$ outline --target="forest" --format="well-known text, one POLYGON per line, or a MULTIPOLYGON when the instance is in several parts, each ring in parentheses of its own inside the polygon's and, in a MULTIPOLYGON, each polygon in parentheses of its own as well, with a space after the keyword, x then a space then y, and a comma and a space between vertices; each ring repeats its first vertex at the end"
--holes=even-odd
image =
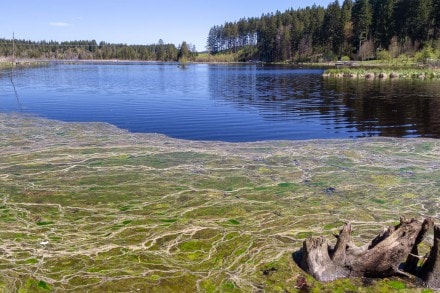
POLYGON ((215 25, 210 29, 207 41, 207 49, 213 54, 228 52, 238 52, 242 62, 252 59, 270 62, 336 60, 345 59, 364 60, 375 59, 379 55, 393 58, 403 54, 412 55, 424 48, 429 48, 429 52, 440 51, 440 0, 344 0, 342 4, 337 0, 326 7, 315 6, 266 14, 256 18, 244 18, 234 22, 227 22, 222 25, 215 25))
POLYGON ((103 41, 98 44, 95 40, 89 41, 71 41, 67 42, 45 41, 39 41, 0 39, 0 56, 12 56, 13 52, 15 57, 20 58, 45 59, 72 60, 108 60, 112 59, 127 60, 158 61, 175 61, 183 59, 190 60, 196 56, 195 48, 185 42, 177 47, 173 44, 166 44, 160 39, 157 44, 147 45, 138 45, 116 44, 107 43, 103 41))
MULTIPOLYGON (((243 18, 236 21, 230 21, 220 25, 215 25, 209 29, 206 47, 211 56, 227 53, 232 53, 236 55, 233 60, 240 61, 255 60, 269 62, 311 62, 345 60, 364 60, 402 57, 401 59, 412 57, 423 50, 425 59, 440 59, 440 0, 343 0, 342 4, 336 0, 325 8, 317 5, 309 7, 265 14, 260 17, 243 18)), ((157 44, 143 45, 113 44, 102 41, 98 44, 95 40, 89 41, 71 41, 67 42, 15 40, 14 56, 21 58, 76 60, 99 60, 118 59, 122 60, 187 61, 196 60, 197 54, 195 47, 184 42, 179 46, 165 43, 161 39, 157 44)), ((12 40, 0 39, 0 56, 12 56, 13 47, 12 40)))

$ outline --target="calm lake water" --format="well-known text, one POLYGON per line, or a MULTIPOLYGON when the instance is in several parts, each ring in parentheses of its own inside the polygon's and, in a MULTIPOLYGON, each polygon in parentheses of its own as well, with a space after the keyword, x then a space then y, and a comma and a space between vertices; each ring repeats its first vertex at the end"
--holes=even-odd
POLYGON ((18 102, 6 71, 0 78, 0 112, 15 112, 30 113, 53 119, 68 121, 92 121, 107 122, 133 132, 160 133, 182 139, 236 141, 252 141, 282 139, 295 140, 327 138, 351 138, 373 136, 414 137, 440 137, 440 82, 416 80, 402 81, 381 80, 369 81, 325 79, 321 77, 322 70, 258 65, 214 65, 198 64, 180 68, 175 64, 71 65, 57 65, 15 71, 14 80, 19 97, 18 102))

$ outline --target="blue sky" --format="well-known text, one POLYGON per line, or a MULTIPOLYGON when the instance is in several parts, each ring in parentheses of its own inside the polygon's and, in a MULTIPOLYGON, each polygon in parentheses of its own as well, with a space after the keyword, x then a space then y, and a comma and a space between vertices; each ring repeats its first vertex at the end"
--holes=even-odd
POLYGON ((2 4, 2 15, 0 19, 0 38, 12 38, 13 31, 17 39, 66 41, 75 40, 92 40, 116 43, 139 44, 148 44, 157 43, 160 38, 166 43, 173 43, 177 45, 184 41, 195 45, 198 51, 204 51, 209 30, 214 25, 222 24, 226 21, 234 21, 244 17, 261 16, 262 13, 281 11, 291 8, 295 9, 316 4, 326 7, 332 0, 304 0, 300 1, 274 0, 220 0, 216 1, 206 0, 88 0, 15 0, 2 4))

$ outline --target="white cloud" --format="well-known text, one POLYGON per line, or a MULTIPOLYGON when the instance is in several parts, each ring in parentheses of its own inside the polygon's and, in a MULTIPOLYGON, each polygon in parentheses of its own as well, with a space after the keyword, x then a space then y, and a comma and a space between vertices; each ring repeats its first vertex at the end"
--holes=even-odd
POLYGON ((71 24, 63 22, 50 22, 49 24, 50 26, 61 27, 71 26, 71 24))

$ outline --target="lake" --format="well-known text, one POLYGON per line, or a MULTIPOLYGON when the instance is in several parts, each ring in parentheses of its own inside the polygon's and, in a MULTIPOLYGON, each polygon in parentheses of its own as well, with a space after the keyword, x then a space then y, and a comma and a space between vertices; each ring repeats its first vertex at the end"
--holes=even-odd
POLYGON ((18 101, 6 71, 0 76, 0 112, 21 112, 64 121, 107 122, 132 132, 159 133, 177 138, 197 140, 217 140, 235 142, 269 140, 294 140, 367 137, 372 136, 415 137, 429 137, 440 138, 440 82, 421 80, 373 80, 327 79, 321 77, 323 70, 249 64, 237 65, 191 64, 183 68, 173 63, 123 64, 57 64, 45 67, 16 70, 13 77, 18 95, 18 101))

